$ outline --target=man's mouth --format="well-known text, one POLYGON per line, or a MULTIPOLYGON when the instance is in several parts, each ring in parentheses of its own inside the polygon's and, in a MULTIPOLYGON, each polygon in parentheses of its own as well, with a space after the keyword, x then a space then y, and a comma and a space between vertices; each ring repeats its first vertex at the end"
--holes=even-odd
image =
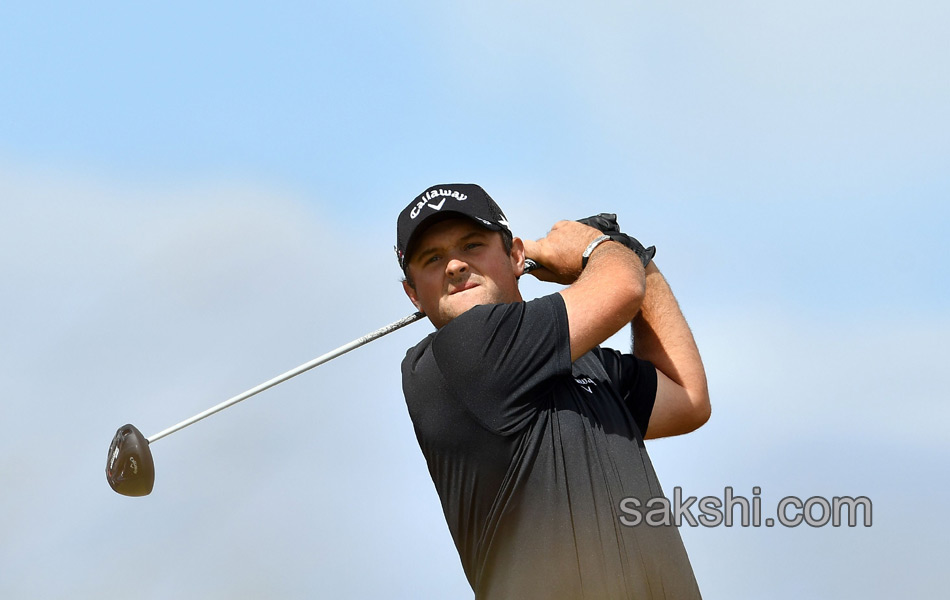
POLYGON ((470 281, 463 285, 451 291, 449 295, 453 295, 465 291, 472 289, 479 285, 475 283, 470 281))

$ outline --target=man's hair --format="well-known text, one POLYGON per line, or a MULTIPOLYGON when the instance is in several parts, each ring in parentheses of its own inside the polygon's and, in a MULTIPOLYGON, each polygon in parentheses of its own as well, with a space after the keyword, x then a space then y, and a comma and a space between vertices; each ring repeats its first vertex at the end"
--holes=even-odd
MULTIPOLYGON (((501 237, 504 249, 507 255, 511 255, 513 244, 513 235, 509 230, 503 229, 497 232, 501 237)), ((409 274, 409 261, 407 255, 407 258, 404 269, 404 281, 413 289, 415 289, 415 285, 409 274)))

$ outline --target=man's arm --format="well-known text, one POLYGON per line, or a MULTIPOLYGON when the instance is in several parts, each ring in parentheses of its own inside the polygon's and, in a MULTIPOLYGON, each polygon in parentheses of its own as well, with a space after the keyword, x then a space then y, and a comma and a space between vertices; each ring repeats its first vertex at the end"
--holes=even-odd
POLYGON ((542 280, 555 282, 570 286, 560 292, 567 308, 571 353, 571 361, 575 360, 603 342, 634 319, 644 298, 644 270, 638 256, 620 243, 609 241, 602 242, 589 257, 586 267, 582 267, 582 255, 590 243, 602 234, 599 230, 574 221, 561 221, 556 224, 544 239, 536 241, 524 240, 526 256, 537 261, 541 267, 530 273, 542 280))
POLYGON ((711 412, 705 369, 692 333, 667 282, 653 262, 646 267, 646 292, 639 312, 632 321, 633 352, 636 357, 652 362, 657 370, 657 391, 655 403, 644 437, 649 439, 683 434, 695 430, 707 421, 711 412))

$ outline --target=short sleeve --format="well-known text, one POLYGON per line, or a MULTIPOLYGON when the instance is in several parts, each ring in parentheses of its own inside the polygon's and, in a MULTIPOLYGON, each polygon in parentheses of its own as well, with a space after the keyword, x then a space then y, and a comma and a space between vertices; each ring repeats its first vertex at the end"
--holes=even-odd
POLYGON ((476 306, 444 326, 434 337, 431 347, 435 360, 451 394, 462 402, 478 421, 493 431, 503 434, 516 432, 534 415, 546 389, 557 376, 571 374, 570 345, 566 308, 560 294, 556 293, 527 302, 476 306))
POLYGON ((637 358, 630 354, 624 354, 610 348, 596 348, 595 352, 603 364, 609 378, 621 396, 630 411, 642 435, 645 435, 655 402, 657 387, 657 376, 655 367, 651 362, 637 358))

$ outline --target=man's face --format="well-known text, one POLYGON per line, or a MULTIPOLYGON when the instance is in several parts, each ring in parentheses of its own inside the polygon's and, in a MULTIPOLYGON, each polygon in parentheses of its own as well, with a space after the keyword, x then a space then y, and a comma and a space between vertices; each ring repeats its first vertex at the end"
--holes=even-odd
POLYGON ((405 290, 416 307, 427 315, 433 324, 439 328, 474 306, 482 304, 517 302, 522 300, 516 280, 523 272, 524 248, 520 238, 513 238, 511 255, 505 251, 501 234, 484 228, 468 218, 454 218, 439 222, 426 229, 413 243, 414 248, 408 262, 407 276, 414 282, 414 288, 404 283, 405 290))

